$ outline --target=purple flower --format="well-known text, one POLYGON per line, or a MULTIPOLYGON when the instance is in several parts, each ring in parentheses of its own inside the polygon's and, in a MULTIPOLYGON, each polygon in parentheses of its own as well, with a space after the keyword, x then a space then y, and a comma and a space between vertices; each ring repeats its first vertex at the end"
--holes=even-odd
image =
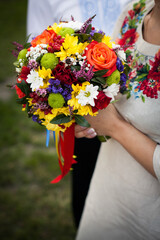
POLYGON ((50 79, 49 82, 50 84, 48 88, 47 89, 49 93, 62 93, 63 89, 61 85, 61 82, 57 79, 50 79))
POLYGON ((33 114, 32 119, 35 123, 36 122, 41 123, 41 120, 39 120, 38 116, 34 115, 33 114))
POLYGON ((38 96, 40 96, 44 97, 48 94, 47 93, 46 89, 39 89, 41 88, 38 89, 35 91, 38 96))
POLYGON ((121 72, 123 72, 124 68, 124 66, 119 58, 117 56, 117 60, 116 65, 117 69, 121 72))
POLYGON ((122 86, 123 84, 123 87, 126 83, 127 78, 125 74, 123 72, 120 76, 120 82, 122 86))
POLYGON ((120 76, 120 92, 123 94, 124 91, 126 91, 126 82, 127 78, 125 74, 123 72, 120 76))
POLYGON ((60 80, 56 79, 50 79, 49 82, 50 84, 48 88, 47 89, 49 93, 61 93, 65 100, 68 101, 70 98, 71 100, 71 93, 73 90, 71 86, 71 85, 66 84, 62 84, 60 80))
POLYGON ((12 51, 12 54, 16 57, 18 57, 19 52, 24 48, 23 45, 20 44, 16 42, 12 42, 12 43, 15 47, 15 50, 12 51))
POLYGON ((32 58, 30 61, 29 59, 28 67, 31 69, 37 69, 39 64, 34 60, 32 58))
POLYGON ((64 84, 64 88, 62 94, 62 95, 67 102, 69 99, 71 99, 71 93, 73 90, 71 86, 71 85, 64 84))
POLYGON ((79 78, 83 78, 87 81, 90 81, 92 78, 94 74, 93 70, 93 66, 88 69, 90 70, 86 70, 86 67, 87 63, 85 62, 84 61, 83 65, 82 65, 80 70, 78 71, 74 70, 73 72, 74 72, 76 78, 78 79, 79 78))
POLYGON ((98 33, 104 36, 105 33, 103 31, 99 30, 98 31, 94 29, 92 29, 90 33, 90 34, 93 38, 94 34, 94 33, 98 33))
POLYGON ((97 15, 94 15, 94 16, 85 21, 80 30, 80 33, 86 33, 86 31, 88 27, 92 22, 92 19, 97 15))

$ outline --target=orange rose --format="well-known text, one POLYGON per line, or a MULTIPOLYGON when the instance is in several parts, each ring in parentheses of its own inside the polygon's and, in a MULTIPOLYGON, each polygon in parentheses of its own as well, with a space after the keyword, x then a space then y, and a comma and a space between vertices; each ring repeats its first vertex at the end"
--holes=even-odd
POLYGON ((43 32, 31 41, 31 45, 34 47, 38 45, 39 44, 47 44, 51 42, 53 42, 53 38, 56 37, 57 34, 52 30, 44 30, 43 32))
POLYGON ((112 72, 116 70, 116 63, 117 57, 114 51, 108 47, 105 43, 94 41, 87 46, 88 50, 85 51, 85 54, 87 58, 89 64, 94 67, 93 71, 103 70, 105 69, 109 71, 103 76, 106 77, 112 74, 112 72))

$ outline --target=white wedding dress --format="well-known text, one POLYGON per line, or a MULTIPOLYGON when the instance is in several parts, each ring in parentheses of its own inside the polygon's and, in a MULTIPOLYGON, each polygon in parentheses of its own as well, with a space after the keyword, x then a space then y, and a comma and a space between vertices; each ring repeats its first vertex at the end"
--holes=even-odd
MULTIPOLYGON (((136 98, 134 94, 127 100, 126 95, 122 95, 118 97, 119 101, 115 105, 117 109, 124 118, 145 134, 157 142, 157 146, 154 153, 153 159, 154 169, 157 176, 157 179, 148 172, 116 141, 112 139, 102 144, 98 159, 86 201, 84 210, 76 240, 145 240, 160 239, 160 145, 158 145, 160 142, 160 91, 159 93, 159 97, 156 99, 145 96, 145 102, 143 102, 141 98, 136 98)), ((150 44, 144 41, 142 34, 142 25, 144 17, 154 6, 154 1, 146 1, 146 11, 141 22, 138 26, 137 31, 139 33, 139 37, 136 43, 136 52, 140 55, 144 55, 143 65, 150 60, 154 61, 154 57, 160 48, 160 46, 150 44)), ((119 19, 119 25, 115 31, 115 33, 120 30, 124 17, 130 9, 132 9, 133 3, 130 4, 119 19)))

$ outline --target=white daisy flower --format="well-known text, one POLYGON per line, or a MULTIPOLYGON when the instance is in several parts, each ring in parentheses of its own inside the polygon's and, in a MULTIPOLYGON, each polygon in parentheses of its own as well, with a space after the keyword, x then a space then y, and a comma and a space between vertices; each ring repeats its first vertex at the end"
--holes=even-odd
POLYGON ((78 103, 82 105, 83 106, 87 105, 88 104, 92 105, 90 106, 95 106, 94 98, 95 99, 97 99, 97 96, 99 92, 98 91, 98 86, 93 86, 93 84, 89 84, 91 85, 87 85, 85 90, 83 90, 81 89, 79 94, 75 97, 78 99, 78 103))
POLYGON ((32 90, 33 91, 37 89, 41 86, 43 86, 43 78, 40 77, 38 73, 39 72, 34 71, 36 70, 31 70, 27 77, 26 82, 31 84, 30 86, 32 90))
POLYGON ((110 101, 113 101, 116 99, 114 97, 118 94, 120 86, 120 85, 113 83, 115 84, 113 84, 109 86, 105 89, 103 91, 107 97, 109 97, 113 99, 110 101))
POLYGON ((69 21, 71 22, 66 22, 68 23, 64 22, 60 23, 59 26, 60 27, 64 28, 67 27, 71 28, 76 31, 80 30, 83 24, 84 23, 82 23, 78 21, 69 21))

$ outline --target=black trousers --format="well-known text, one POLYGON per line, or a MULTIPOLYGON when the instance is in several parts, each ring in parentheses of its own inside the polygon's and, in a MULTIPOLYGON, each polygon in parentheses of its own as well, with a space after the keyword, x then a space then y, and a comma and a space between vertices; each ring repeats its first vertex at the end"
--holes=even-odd
POLYGON ((73 215, 75 222, 76 227, 78 227, 83 210, 90 183, 95 166, 99 151, 100 146, 100 142, 96 136, 95 138, 91 139, 82 138, 80 139, 75 138, 75 145, 74 154, 78 157, 76 158, 77 162, 77 163, 72 165, 73 170, 72 171, 72 203, 73 215))

